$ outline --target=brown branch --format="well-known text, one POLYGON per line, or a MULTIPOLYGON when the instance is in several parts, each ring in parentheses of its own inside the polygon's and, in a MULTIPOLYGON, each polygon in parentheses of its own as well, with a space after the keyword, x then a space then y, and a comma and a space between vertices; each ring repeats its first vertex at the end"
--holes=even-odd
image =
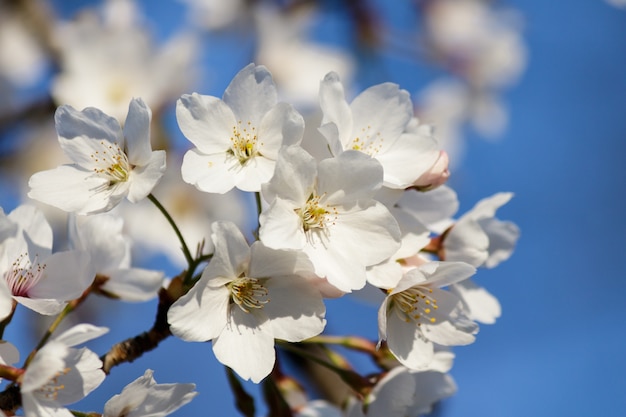
POLYGON ((170 307, 178 297, 173 292, 174 287, 177 287, 177 281, 181 280, 180 276, 173 280, 168 289, 162 288, 159 293, 159 302, 155 321, 151 329, 141 334, 118 343, 111 347, 109 351, 100 358, 103 363, 103 371, 108 375, 113 367, 126 362, 131 362, 157 347, 159 343, 171 335, 167 318, 167 313, 170 307))

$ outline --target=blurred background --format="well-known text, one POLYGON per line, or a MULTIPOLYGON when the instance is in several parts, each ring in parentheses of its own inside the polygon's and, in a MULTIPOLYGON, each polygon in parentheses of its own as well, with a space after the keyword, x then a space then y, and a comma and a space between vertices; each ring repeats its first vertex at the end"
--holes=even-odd
MULTIPOLYGON (((191 245, 209 235, 211 220, 231 218, 249 232, 257 225, 246 213, 250 198, 235 191, 219 197, 202 194, 180 181, 180 156, 190 147, 176 126, 173 103, 183 93, 199 92, 220 97, 233 76, 250 61, 266 65, 273 74, 283 100, 293 103, 313 125, 317 119, 317 92, 320 79, 330 70, 338 71, 351 97, 373 84, 390 81, 411 92, 418 118, 436 126, 437 137, 450 156, 452 176, 448 184, 457 191, 463 214, 479 200, 501 191, 513 191, 516 197, 498 212, 499 219, 515 221, 523 232, 514 255, 493 270, 480 269, 475 279, 501 301, 503 314, 494 325, 482 325, 475 344, 454 349, 456 360, 451 372, 459 392, 436 408, 436 416, 626 416, 626 323, 626 243, 626 197, 626 33, 626 5, 619 1, 575 0, 564 3, 535 0, 395 0, 253 1, 249 0, 109 1, 0 1, 0 205, 8 212, 25 200, 29 175, 64 162, 54 131, 53 112, 57 105, 93 106, 123 120, 131 97, 142 97, 153 110, 153 147, 168 149, 168 174, 154 194, 170 209, 191 245)), ((172 337, 133 363, 116 367, 100 388, 73 408, 101 412, 104 402, 151 367, 158 382, 195 382, 200 395, 174 416, 237 415, 222 366, 213 358, 210 343, 184 343, 172 337)), ((135 263, 175 276, 184 264, 173 235, 150 204, 119 208, 136 246, 135 263)), ((94 298, 74 318, 112 327, 110 333, 89 346, 103 354, 114 343, 143 332, 151 327, 156 303, 128 304, 94 298)), ((348 297, 328 303, 329 334, 353 333, 376 339, 376 307, 348 297)), ((46 328, 33 315, 20 309, 4 335, 26 356, 46 328)), ((55 209, 42 207, 55 230, 55 243, 62 249, 65 236, 65 214, 55 209)), ((246 383, 245 387, 258 397, 258 389, 246 383)))

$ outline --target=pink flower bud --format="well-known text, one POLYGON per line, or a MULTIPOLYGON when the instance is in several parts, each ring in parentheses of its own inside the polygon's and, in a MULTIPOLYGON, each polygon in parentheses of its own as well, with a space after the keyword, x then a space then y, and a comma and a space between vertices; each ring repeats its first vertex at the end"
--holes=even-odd
POLYGON ((413 184, 419 191, 427 191, 438 187, 444 184, 450 176, 450 172, 448 168, 449 164, 449 159, 447 153, 441 149, 439 156, 431 168, 422 174, 413 184))

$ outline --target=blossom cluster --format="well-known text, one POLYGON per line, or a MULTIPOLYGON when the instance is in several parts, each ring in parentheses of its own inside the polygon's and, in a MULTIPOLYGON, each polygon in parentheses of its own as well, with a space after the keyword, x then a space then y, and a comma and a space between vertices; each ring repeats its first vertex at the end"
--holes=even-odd
MULTIPOLYGON (((135 359, 116 348, 99 358, 92 350, 74 347, 104 334, 107 329, 84 323, 51 337, 61 319, 92 294, 129 301, 144 301, 159 296, 159 312, 148 351, 170 334, 185 341, 210 342, 215 357, 231 371, 233 391, 239 402, 244 395, 239 379, 276 384, 274 392, 292 415, 413 416, 427 413, 437 401, 453 394, 457 387, 449 374, 454 356, 451 347, 473 343, 480 323, 493 324, 501 312, 496 298, 472 280, 477 268, 493 268, 510 256, 520 235, 516 224, 498 219, 495 211, 511 199, 512 193, 499 193, 478 202, 473 209, 455 218, 459 205, 455 192, 445 184, 450 175, 447 153, 440 148, 432 127, 416 119, 409 93, 393 83, 374 84, 349 101, 338 73, 330 72, 319 83, 319 104, 323 115, 320 124, 311 126, 294 106, 280 101, 272 75, 263 65, 248 64, 234 77, 221 98, 195 93, 181 96, 176 105, 177 126, 192 146, 184 156, 180 170, 183 180, 204 193, 224 194, 233 189, 254 194, 257 204, 255 230, 243 230, 231 221, 219 220, 210 225, 209 242, 198 241, 195 255, 172 217, 152 192, 166 172, 166 151, 152 150, 150 129, 152 112, 141 98, 132 98, 124 124, 94 107, 78 110, 66 104, 56 110, 55 123, 60 146, 70 163, 31 175, 29 197, 69 213, 69 247, 64 251, 52 251, 52 229, 38 208, 25 204, 0 218, 0 317, 4 330, 18 304, 44 315, 58 315, 55 322, 21 367, 14 367, 19 355, 11 344, 0 344, 0 372, 20 393, 25 415, 69 416, 67 406, 95 390, 115 364, 135 359), (164 214, 178 238, 187 267, 170 281, 161 272, 132 267, 130 244, 117 208, 124 199, 135 204, 147 198, 164 214), (341 319, 326 316, 325 300, 368 292, 378 302, 378 340, 352 335, 340 338, 325 333, 327 321, 341 319), (339 404, 312 399, 278 362, 276 352, 288 353, 339 374, 351 390, 339 404), (338 345, 370 354, 380 369, 374 376, 361 376, 334 348, 338 345), (315 152, 321 147, 304 138, 313 130, 328 152, 315 152), (327 354, 315 355, 311 349, 321 346, 327 354)), ((105 404, 103 416, 165 416, 196 396, 193 384, 156 384, 150 370, 105 404)))

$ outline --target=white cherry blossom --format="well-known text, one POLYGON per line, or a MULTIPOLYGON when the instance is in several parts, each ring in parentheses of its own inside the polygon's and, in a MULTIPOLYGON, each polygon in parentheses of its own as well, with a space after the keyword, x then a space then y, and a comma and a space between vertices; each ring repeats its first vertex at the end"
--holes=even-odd
POLYGON ((431 169, 439 157, 439 152, 436 139, 432 135, 432 130, 429 126, 421 125, 413 115, 413 109, 408 91, 399 89, 397 84, 385 83, 370 87, 357 96, 349 105, 346 100, 343 87, 336 73, 332 72, 325 76, 320 85, 320 104, 324 114, 320 130, 328 141, 331 151, 335 156, 346 150, 358 150, 378 160, 384 168, 384 186, 401 189, 411 186, 418 178, 431 169))
POLYGON ((256 241, 250 248, 241 233, 232 222, 215 222, 213 226, 214 256, 199 280, 189 292, 174 303, 168 313, 168 321, 173 334, 187 341, 205 341, 212 340, 214 353, 219 361, 235 370, 241 377, 258 383, 270 373, 275 363, 274 339, 296 342, 319 334, 325 326, 325 309, 320 292, 304 278, 311 274, 312 266, 302 252, 273 250, 256 241))
POLYGON ((281 151, 275 175, 263 188, 263 197, 272 204, 260 215, 260 240, 269 247, 280 249, 301 250, 307 254, 314 266, 316 275, 327 279, 331 285, 344 292, 362 288, 366 281, 366 267, 379 263, 391 256, 399 247, 400 231, 396 221, 386 207, 372 198, 382 184, 382 168, 377 161, 360 152, 346 151, 334 158, 325 159, 318 165, 314 159, 300 147, 289 147, 281 151))
POLYGON ((195 384, 181 384, 177 383, 167 384, 157 384, 153 376, 153 371, 148 369, 143 375, 126 386, 121 393, 114 396, 106 403, 104 408, 103 417, 163 417, 172 413, 189 402, 198 394, 195 390, 195 384))
POLYGON ((50 315, 59 313, 68 301, 79 297, 92 282, 94 275, 88 252, 77 250, 52 253, 52 230, 41 212, 33 206, 22 205, 10 213, 8 218, 16 224, 16 234, 0 244, 0 315, 5 317, 10 313, 13 300, 41 314, 50 315))
POLYGON ((87 108, 80 112, 69 106, 62 106, 57 109, 55 119, 59 142, 64 152, 73 162, 47 171, 38 172, 31 177, 29 183, 30 190, 29 197, 51 205, 68 212, 75 212, 79 214, 88 214, 109 211, 125 197, 133 203, 145 198, 159 181, 165 170, 165 151, 151 151, 150 138, 151 111, 141 99, 133 99, 130 104, 127 118, 123 130, 118 121, 95 108, 87 108))
POLYGON ((365 399, 363 403, 355 400, 350 403, 347 412, 347 417, 363 417, 367 416, 376 417, 382 416, 389 417, 417 417, 431 412, 434 404, 442 399, 452 396, 456 391, 456 384, 450 375, 434 371, 415 371, 399 366, 388 372, 376 385, 365 399))
POLYGON ((387 345, 396 358, 406 367, 419 370, 428 367, 434 356, 434 343, 447 346, 472 344, 478 326, 464 316, 461 309, 461 300, 453 294, 440 288, 466 279, 475 273, 475 268, 462 262, 429 262, 406 272, 396 287, 388 291, 388 295, 378 311, 379 340, 387 340, 387 345))
POLYGON ((102 370, 102 362, 95 353, 86 348, 76 349, 75 346, 100 336, 108 331, 108 329, 87 324, 79 324, 51 339, 37 352, 22 376, 20 383, 20 389, 25 417, 39 417, 43 416, 58 417, 71 417, 72 413, 64 407, 83 398, 100 385, 105 378, 105 374, 102 370))
POLYGON ((272 176, 280 146, 300 144, 304 129, 304 119, 291 105, 277 102, 277 92, 270 73, 265 67, 249 64, 234 77, 225 92, 222 101, 216 97, 197 94, 184 95, 178 100, 176 112, 179 127, 188 140, 196 146, 185 154, 181 170, 184 180, 204 192, 224 193, 235 187, 244 191, 260 191, 261 184, 268 181, 272 176))
POLYGON ((106 215, 98 215, 85 218, 70 217, 69 228, 70 243, 74 249, 82 250, 89 253, 92 267, 99 279, 105 280, 100 289, 118 298, 128 301, 144 301, 155 297, 163 282, 164 276, 163 272, 131 267, 131 240, 123 234, 123 218, 106 215))

